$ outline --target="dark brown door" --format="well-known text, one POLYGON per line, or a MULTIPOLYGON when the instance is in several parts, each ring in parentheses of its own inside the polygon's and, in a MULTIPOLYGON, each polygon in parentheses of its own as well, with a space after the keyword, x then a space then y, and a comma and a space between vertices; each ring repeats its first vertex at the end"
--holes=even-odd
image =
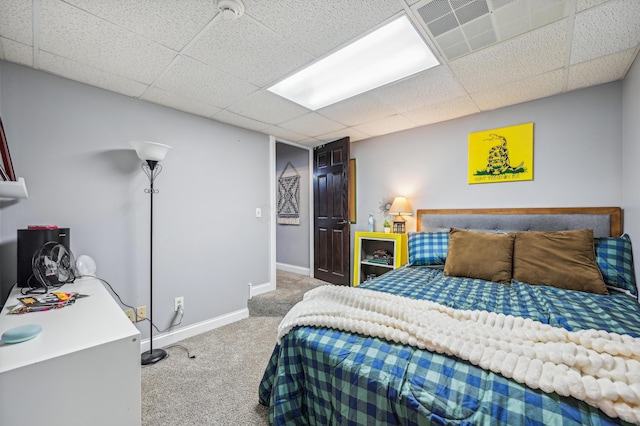
POLYGON ((314 274, 315 278, 335 284, 350 286, 350 234, 349 213, 349 173, 350 139, 348 137, 314 148, 314 227, 315 241, 314 245, 315 257, 314 274))

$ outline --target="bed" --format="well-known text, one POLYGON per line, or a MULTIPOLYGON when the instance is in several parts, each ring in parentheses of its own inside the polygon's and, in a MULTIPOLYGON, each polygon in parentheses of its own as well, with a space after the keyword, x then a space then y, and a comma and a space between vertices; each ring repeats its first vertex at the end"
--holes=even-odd
MULTIPOLYGON (((367 425, 372 424, 441 425, 583 425, 635 424, 640 418, 640 314, 629 238, 622 234, 622 210, 617 208, 437 210, 417 210, 417 232, 409 235, 409 265, 387 273, 356 288, 324 288, 330 291, 348 291, 348 297, 382 299, 386 301, 409 300, 416 306, 395 314, 402 316, 426 306, 444 312, 491 319, 491 327, 495 327, 499 318, 570 335, 572 339, 585 339, 594 347, 598 338, 624 341, 611 358, 604 353, 605 361, 618 366, 616 371, 593 370, 593 377, 598 377, 599 389, 588 376, 582 381, 595 387, 574 388, 574 369, 565 367, 561 372, 569 377, 567 385, 562 374, 541 374, 549 362, 532 361, 526 374, 518 371, 520 364, 505 372, 510 358, 497 362, 488 345, 480 357, 464 352, 468 346, 431 350, 416 345, 414 337, 396 337, 394 327, 386 327, 386 336, 378 326, 341 327, 352 308, 347 308, 325 327, 316 313, 296 322, 283 320, 288 326, 280 334, 258 390, 260 404, 268 406, 271 425, 367 425), (565 264, 590 253, 569 250, 562 244, 578 235, 582 249, 591 237, 591 259, 575 273, 575 264, 564 270, 565 264), (505 245, 505 239, 511 239, 511 258, 486 261, 505 245), (614 386, 600 375, 615 375, 621 372, 618 363, 626 350, 622 378, 617 377, 614 386), (544 283, 558 271, 562 282, 559 286, 544 283), (540 378, 530 376, 530 371, 540 371, 540 378), (601 281, 593 273, 594 261, 601 281), (594 280, 595 290, 586 283, 594 280), (549 245, 556 251, 544 252, 549 245)), ((469 332, 475 324, 459 323, 443 326, 435 319, 432 329, 451 327, 453 345, 469 332)), ((411 331, 413 326, 407 320, 396 328, 411 331)), ((542 357, 567 356, 543 350, 542 357)), ((549 349, 565 344, 555 342, 549 349)), ((303 301, 293 309, 303 309, 303 301)))

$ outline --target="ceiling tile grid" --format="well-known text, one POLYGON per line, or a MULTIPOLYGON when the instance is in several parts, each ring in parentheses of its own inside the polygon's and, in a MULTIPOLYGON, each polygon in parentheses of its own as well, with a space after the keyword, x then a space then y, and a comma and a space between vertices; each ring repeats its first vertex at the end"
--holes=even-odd
POLYGON ((148 86, 133 80, 128 79, 96 69, 50 53, 42 50, 39 55, 39 63, 40 69, 54 74, 90 85, 133 97, 138 97, 142 95, 148 86))
POLYGON ((283 128, 278 126, 272 126, 264 129, 264 133, 272 135, 281 140, 292 142, 303 143, 309 141, 318 141, 314 138, 311 138, 302 134, 297 133, 288 129, 283 128))
POLYGON ((242 0, 246 12, 237 20, 224 20, 217 9, 217 0, 0 0, 0 60, 13 62, 118 93, 311 146, 347 135, 354 141, 434 123, 573 90, 622 79, 640 50, 640 0, 328 0, 316 2, 301 0, 242 0), (439 66, 313 112, 266 90, 269 86, 355 39, 367 34, 405 12, 442 62, 439 66))
POLYGON ((31 67, 33 66, 33 47, 5 38, 0 37, 0 59, 31 67))
POLYGON ((345 124, 347 126, 353 126, 376 120, 382 118, 395 114, 397 112, 383 100, 378 99, 372 92, 367 92, 323 108, 317 111, 322 115, 337 122, 345 124))
POLYGON ((350 142, 354 142, 366 139, 372 136, 359 131, 352 127, 322 135, 319 138, 319 143, 336 140, 347 136, 350 138, 350 142))
POLYGON ((572 65, 599 57, 606 56, 624 50, 637 47, 640 42, 640 0, 616 0, 597 6, 575 16, 574 35, 571 52, 571 61, 572 65))
POLYGON ((496 109, 516 103, 520 103, 542 98, 563 92, 565 78, 565 73, 563 69, 559 69, 543 74, 535 75, 522 80, 504 84, 502 86, 470 94, 472 98, 481 111, 486 111, 496 109))
POLYGON ((205 117, 210 117, 222 110, 221 108, 189 98, 180 96, 179 94, 173 93, 154 87, 147 89, 140 99, 166 106, 175 109, 205 117))
POLYGON ((473 100, 468 96, 463 96, 451 99, 435 104, 402 113, 402 114, 417 125, 422 126, 465 116, 480 112, 473 100))
POLYGON ((378 136, 405 130, 415 127, 415 123, 402 115, 396 114, 397 115, 390 116, 374 121, 353 127, 359 131, 374 136, 378 136))
POLYGON ((127 30, 58 0, 42 0, 42 8, 40 22, 40 49, 110 73, 135 80, 149 85, 173 59, 175 52, 161 45, 138 36, 127 30))
POLYGON ((228 110, 221 110, 215 114, 210 117, 213 119, 240 127, 257 131, 263 131, 271 125, 255 120, 233 113, 228 110))
POLYGON ((31 1, 17 0, 2 0, 0 3, 0 37, 6 38, 18 42, 31 46, 33 45, 33 10, 31 1))
POLYGON ((397 82, 388 85, 372 91, 372 94, 381 101, 389 105, 398 112, 402 112, 438 103, 445 100, 461 96, 466 94, 465 90, 447 67, 439 66, 424 71, 397 82))
POLYGON ((183 56, 178 58, 166 72, 155 82, 155 86, 168 92, 178 94, 194 100, 221 108, 225 108, 235 103, 256 91, 257 87, 235 77, 222 72, 207 65, 183 56))
POLYGON ((632 64, 638 51, 634 48, 615 54, 570 66, 568 76, 567 90, 573 90, 598 85, 622 79, 632 64))
POLYGON ((303 107, 270 92, 266 90, 261 90, 257 92, 233 105, 229 109, 230 111, 256 120, 277 125, 303 115, 310 111, 303 107))
POLYGON ((314 57, 294 45, 280 36, 254 20, 249 15, 241 19, 230 21, 219 20, 216 24, 211 26, 185 51, 187 55, 229 74, 258 86, 262 86, 273 83, 281 77, 313 61, 314 57), (249 55, 238 52, 253 52, 249 55))
POLYGON ((85 0, 63 0, 67 3, 141 36, 177 51, 183 49, 205 26, 218 13, 213 0, 171 0, 153 1, 111 0, 107 1, 85 0))
POLYGON ((506 84, 560 68, 564 67, 567 42, 566 28, 567 22, 563 20, 487 48, 470 55, 451 61, 450 66, 453 72, 465 89, 470 93, 501 87, 506 84))
POLYGON ((581 12, 592 7, 593 7, 607 2, 611 0, 577 0, 576 10, 577 12, 581 12))
POLYGON ((296 132, 314 137, 324 134, 337 131, 345 128, 345 126, 329 119, 315 112, 311 112, 282 124, 282 126, 296 132))
POLYGON ((351 0, 325 0, 321 1, 291 0, 268 1, 260 0, 243 0, 245 5, 245 13, 263 24, 315 57, 320 57, 355 38, 373 30, 382 23, 402 11, 402 6, 400 0, 377 0, 373 1, 351 0))

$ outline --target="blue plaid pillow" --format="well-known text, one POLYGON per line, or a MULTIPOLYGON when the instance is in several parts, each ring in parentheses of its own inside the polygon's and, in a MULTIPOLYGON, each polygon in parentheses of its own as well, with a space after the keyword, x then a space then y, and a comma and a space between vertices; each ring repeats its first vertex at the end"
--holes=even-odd
POLYGON ((609 237, 598 237, 594 238, 594 243, 597 263, 602 273, 604 280, 607 285, 624 289, 629 291, 637 296, 637 291, 633 261, 631 241, 627 234, 617 238, 609 237))
POLYGON ((425 232, 410 232, 408 235, 408 247, 409 265, 444 265, 447 255, 449 239, 449 232, 443 232, 427 233, 425 232))

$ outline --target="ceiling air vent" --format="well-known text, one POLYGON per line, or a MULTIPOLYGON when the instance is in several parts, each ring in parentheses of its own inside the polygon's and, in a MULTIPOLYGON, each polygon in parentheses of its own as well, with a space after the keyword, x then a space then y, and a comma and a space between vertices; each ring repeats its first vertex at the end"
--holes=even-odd
POLYGON ((429 33, 439 49, 449 61, 464 55, 546 25, 568 16, 570 2, 562 0, 424 0, 411 7, 422 22, 424 28, 429 33))

